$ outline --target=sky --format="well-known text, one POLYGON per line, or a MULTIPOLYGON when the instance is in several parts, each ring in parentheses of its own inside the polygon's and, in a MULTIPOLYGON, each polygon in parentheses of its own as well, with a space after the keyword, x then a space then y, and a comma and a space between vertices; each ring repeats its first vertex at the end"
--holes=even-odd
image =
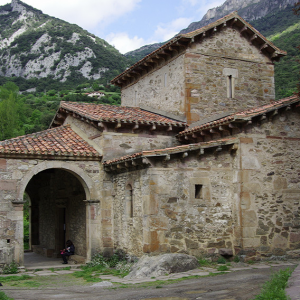
MULTIPOLYGON (((193 22, 200 21, 208 9, 222 5, 226 0, 23 0, 21 1, 49 15, 77 25, 103 39, 112 45, 122 53, 137 49, 145 45, 166 41, 193 22)), ((4 5, 11 2, 11 0, 0 0, 0 5, 4 5)))

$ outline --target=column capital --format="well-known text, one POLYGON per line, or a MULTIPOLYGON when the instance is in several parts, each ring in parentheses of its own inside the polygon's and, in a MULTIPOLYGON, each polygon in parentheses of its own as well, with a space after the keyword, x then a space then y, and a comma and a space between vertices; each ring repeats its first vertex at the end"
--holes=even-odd
POLYGON ((99 204, 100 202, 100 200, 95 199, 92 199, 88 200, 83 200, 86 204, 87 205, 99 204))
POLYGON ((10 201, 12 202, 11 203, 14 205, 23 205, 27 202, 21 199, 14 199, 10 201))

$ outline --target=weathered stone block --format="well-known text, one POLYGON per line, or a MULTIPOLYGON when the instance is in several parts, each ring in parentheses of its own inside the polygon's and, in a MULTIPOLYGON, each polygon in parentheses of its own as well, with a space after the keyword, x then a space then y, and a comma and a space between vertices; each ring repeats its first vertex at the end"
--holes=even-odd
POLYGON ((296 233, 292 232, 290 234, 290 242, 293 243, 297 243, 299 242, 300 244, 300 233, 296 233))
POLYGON ((195 241, 185 238, 185 241, 187 249, 195 249, 199 248, 199 243, 195 241))
POLYGON ((6 159, 0 159, 0 170, 6 170, 6 159))
POLYGON ((225 248, 225 242, 223 239, 222 241, 214 242, 208 242, 207 247, 208 248, 225 248))
POLYGON ((275 175, 273 181, 273 186, 274 190, 279 190, 286 189, 287 187, 287 183, 286 178, 279 177, 275 177, 275 175))
POLYGON ((243 240, 243 244, 245 248, 258 248, 260 245, 260 238, 244 238, 243 240))
POLYGON ((15 180, 0 180, 0 185, 2 190, 11 191, 16 190, 17 188, 17 181, 15 180))
POLYGON ((219 254, 223 256, 232 256, 233 254, 233 250, 228 248, 223 248, 219 249, 219 254))
POLYGON ((257 216, 255 211, 253 210, 244 210, 243 213, 243 226, 246 227, 253 227, 257 226, 257 216))

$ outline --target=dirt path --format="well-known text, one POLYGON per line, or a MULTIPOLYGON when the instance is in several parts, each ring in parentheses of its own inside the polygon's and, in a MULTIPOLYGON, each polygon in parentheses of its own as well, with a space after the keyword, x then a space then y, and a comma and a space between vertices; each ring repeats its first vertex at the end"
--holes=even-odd
MULTIPOLYGON (((161 284, 150 287, 140 287, 141 284, 132 285, 126 288, 121 288, 116 285, 112 288, 88 285, 82 285, 74 279, 74 285, 70 284, 63 284, 63 277, 59 285, 60 280, 58 276, 55 276, 55 285, 50 287, 49 286, 36 288, 26 288, 2 287, 1 289, 10 297, 16 300, 23 300, 28 299, 32 300, 55 299, 85 299, 124 300, 153 300, 157 299, 162 300, 212 299, 235 300, 246 300, 251 299, 260 292, 260 288, 264 282, 270 279, 271 274, 281 269, 286 269, 288 266, 275 266, 271 268, 266 268, 252 269, 236 271, 212 277, 204 277, 196 279, 190 279, 172 284, 161 284)), ((67 277, 73 275, 63 275, 67 277)))

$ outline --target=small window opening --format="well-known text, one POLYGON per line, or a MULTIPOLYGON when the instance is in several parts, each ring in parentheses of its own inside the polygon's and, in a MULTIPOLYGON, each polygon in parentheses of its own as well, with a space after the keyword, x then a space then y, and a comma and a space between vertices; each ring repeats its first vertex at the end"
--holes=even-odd
POLYGON ((228 78, 228 98, 233 98, 233 84, 232 75, 229 75, 228 78))
POLYGON ((126 188, 126 211, 127 215, 129 218, 133 218, 133 192, 132 188, 130 184, 128 184, 126 188))
POLYGON ((201 199, 202 197, 202 189, 203 185, 197 184, 195 186, 195 199, 201 199))
POLYGON ((7 239, 7 244, 11 243, 10 242, 10 239, 7 239))

